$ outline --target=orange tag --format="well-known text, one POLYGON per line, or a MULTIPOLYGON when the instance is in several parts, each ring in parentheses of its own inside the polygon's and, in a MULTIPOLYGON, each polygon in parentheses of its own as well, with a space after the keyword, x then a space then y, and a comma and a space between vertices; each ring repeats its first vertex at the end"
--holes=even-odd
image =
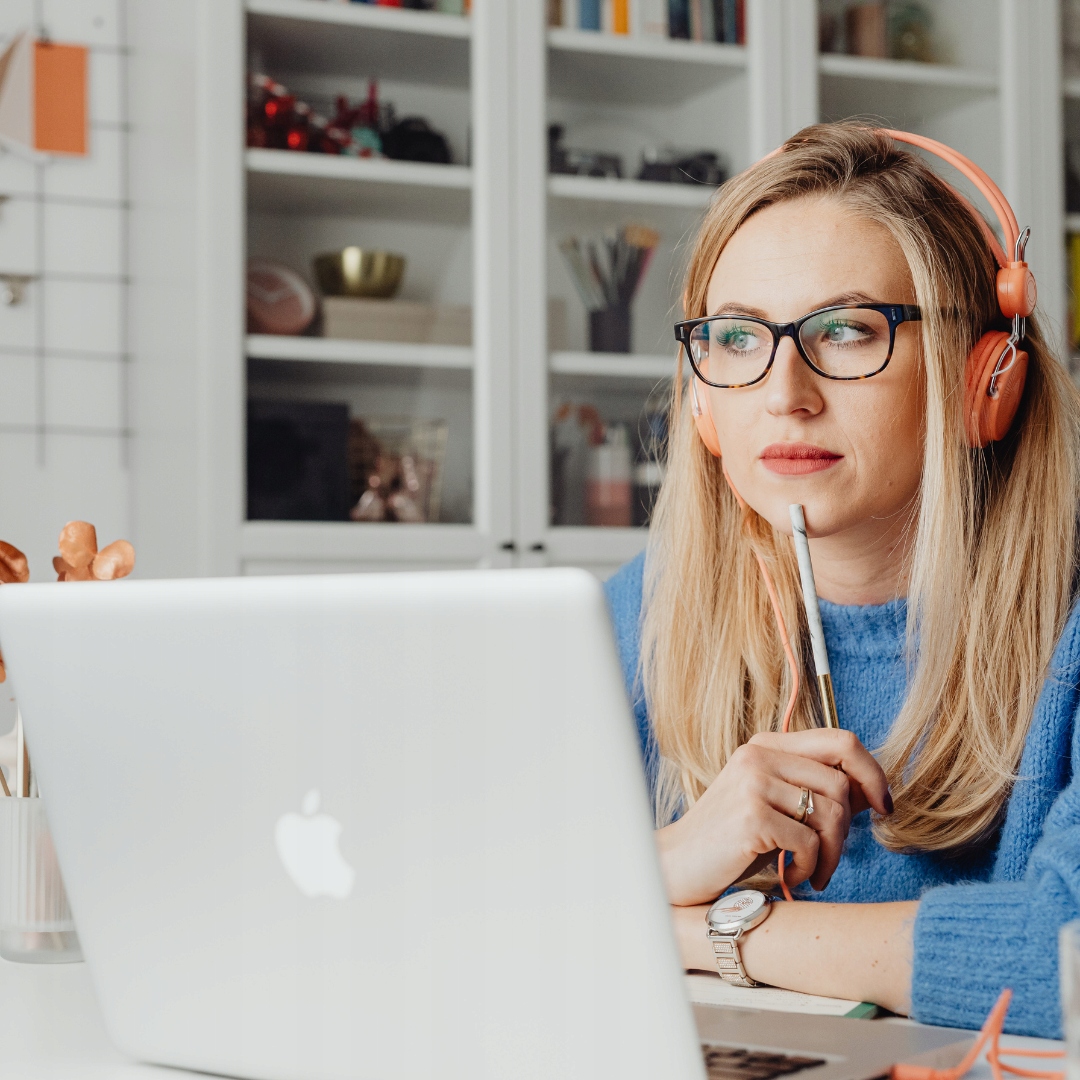
POLYGON ((88 49, 84 46, 35 41, 34 49, 34 148, 41 152, 80 155, 87 155, 87 73, 88 49))

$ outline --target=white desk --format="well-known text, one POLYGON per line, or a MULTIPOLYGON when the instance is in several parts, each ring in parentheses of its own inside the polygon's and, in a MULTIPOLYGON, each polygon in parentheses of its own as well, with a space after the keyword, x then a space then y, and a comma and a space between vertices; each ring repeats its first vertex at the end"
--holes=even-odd
MULTIPOLYGON (((29 965, 13 964, 0 960, 0 1075, 6 1080, 177 1080, 206 1078, 204 1074, 137 1064, 124 1059, 109 1043, 92 989, 86 964, 50 965, 29 965)), ((1006 1037, 1006 1045, 1050 1048, 1061 1047, 1051 1041, 1006 1037)), ((989 1067, 982 1061, 968 1074, 974 1080, 991 1080, 989 1067)), ((1056 1061, 1035 1062, 1015 1058, 1015 1063, 1042 1069, 1058 1069, 1056 1061)))

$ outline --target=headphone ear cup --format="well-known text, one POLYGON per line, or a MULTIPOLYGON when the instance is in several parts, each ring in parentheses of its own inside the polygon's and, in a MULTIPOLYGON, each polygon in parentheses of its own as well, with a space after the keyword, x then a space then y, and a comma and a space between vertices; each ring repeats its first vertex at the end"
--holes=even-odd
POLYGON ((1009 334, 1002 331, 984 333, 967 357, 965 377, 965 426, 968 445, 973 448, 981 448, 1004 437, 1010 428, 1022 398, 1027 372, 1028 354, 1019 349, 1011 363, 1006 359, 1006 369, 998 375, 994 396, 989 396, 988 392, 994 370, 1009 341, 1009 334))
POLYGON ((711 455, 718 458, 722 456, 716 429, 711 414, 711 407, 708 394, 704 387, 698 388, 699 379, 691 378, 691 407, 698 433, 701 440, 711 455))

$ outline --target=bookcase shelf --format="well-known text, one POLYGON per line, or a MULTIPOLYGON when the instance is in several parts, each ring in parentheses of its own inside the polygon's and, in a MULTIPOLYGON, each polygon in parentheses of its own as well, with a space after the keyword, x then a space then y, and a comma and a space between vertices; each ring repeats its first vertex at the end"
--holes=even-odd
POLYGON ((341 570, 378 568, 380 564, 390 563, 404 568, 413 563, 450 566, 475 564, 485 553, 483 535, 474 527, 462 525, 424 525, 342 522, 270 522, 252 521, 241 526, 240 555, 245 562, 259 564, 263 572, 274 567, 286 572, 316 571, 329 564, 341 570))
POLYGON ((470 347, 415 343, 367 341, 269 335, 249 335, 246 340, 246 353, 249 359, 369 366, 434 368, 469 370, 473 367, 474 352, 470 347))
POLYGON ((248 46, 269 67, 277 72, 298 71, 345 76, 360 72, 374 77, 457 87, 468 87, 471 20, 464 17, 365 4, 341 4, 320 0, 247 0, 248 46))
POLYGON ((829 119, 852 115, 892 117, 893 122, 906 129, 924 126, 938 116, 954 114, 970 103, 988 102, 993 109, 999 85, 994 76, 986 72, 935 64, 841 56, 821 56, 820 89, 824 116, 829 119))
POLYGON ((983 93, 995 93, 998 89, 998 78, 990 72, 951 65, 900 60, 882 59, 834 54, 826 54, 819 57, 819 68, 822 76, 878 83, 888 83, 898 86, 928 86, 983 93))
MULTIPOLYGON (((268 149, 247 149, 245 159, 248 177, 249 205, 255 209, 281 212, 346 213, 460 224, 468 219, 473 172, 466 166, 369 159, 268 149)), ((312 4, 318 0, 297 0, 312 4)))
POLYGON ((553 197, 570 200, 578 200, 647 206, 703 209, 708 205, 716 191, 715 187, 678 183, 668 183, 569 175, 553 175, 548 180, 548 190, 553 197))
POLYGON ((587 352, 557 351, 550 355, 550 371, 556 375, 585 376, 600 379, 639 380, 649 383, 671 378, 676 370, 674 357, 645 355, 587 352))
POLYGON ((566 29, 548 30, 548 88, 552 96, 625 105, 662 107, 680 104, 715 85, 744 74, 746 67, 746 50, 743 46, 627 36, 566 29))

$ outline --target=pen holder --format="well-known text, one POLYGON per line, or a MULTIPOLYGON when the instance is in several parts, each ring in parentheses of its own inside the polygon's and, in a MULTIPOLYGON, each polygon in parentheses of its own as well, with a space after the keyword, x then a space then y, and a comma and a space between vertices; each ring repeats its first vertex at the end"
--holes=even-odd
POLYGON ((631 313, 629 304, 589 311, 589 343, 590 351, 594 352, 631 353, 631 313))
POLYGON ((42 801, 39 797, 0 797, 0 956, 9 961, 28 963, 69 963, 83 959, 42 801))

